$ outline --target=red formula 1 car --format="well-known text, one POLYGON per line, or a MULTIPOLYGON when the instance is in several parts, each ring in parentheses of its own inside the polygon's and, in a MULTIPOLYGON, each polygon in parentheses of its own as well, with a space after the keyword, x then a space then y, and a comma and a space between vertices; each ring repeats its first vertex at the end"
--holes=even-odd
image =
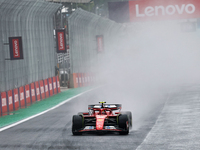
POLYGON ((96 132, 100 133, 107 132, 119 132, 119 134, 126 135, 129 133, 129 130, 132 126, 132 115, 130 111, 122 112, 121 111, 121 104, 104 104, 107 102, 98 102, 101 104, 89 105, 88 108, 88 112, 81 112, 77 114, 79 115, 74 115, 72 118, 72 131, 73 135, 80 135, 85 132, 96 132))

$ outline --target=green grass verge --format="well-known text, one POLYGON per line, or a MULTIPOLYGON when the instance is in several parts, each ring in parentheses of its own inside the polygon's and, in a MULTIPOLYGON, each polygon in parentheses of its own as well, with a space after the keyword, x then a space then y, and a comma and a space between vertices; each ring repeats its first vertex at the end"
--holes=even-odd
POLYGON ((83 88, 70 89, 66 91, 60 93, 51 97, 38 102, 36 102, 28 107, 23 109, 19 109, 19 110, 13 112, 9 115, 4 116, 0 117, 0 128, 14 123, 29 117, 37 114, 44 111, 49 109, 62 102, 85 91, 89 90, 93 87, 81 87, 83 88))

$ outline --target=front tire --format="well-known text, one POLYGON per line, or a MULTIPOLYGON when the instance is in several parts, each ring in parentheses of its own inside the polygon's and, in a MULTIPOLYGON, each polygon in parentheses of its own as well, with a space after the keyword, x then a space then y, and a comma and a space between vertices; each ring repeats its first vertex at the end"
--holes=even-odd
POLYGON ((127 135, 129 132, 129 124, 128 115, 126 114, 121 114, 118 119, 119 119, 119 128, 121 128, 125 130, 120 132, 118 132, 122 135, 127 135))
POLYGON ((129 127, 131 130, 132 126, 132 115, 131 111, 124 111, 120 113, 123 114, 127 114, 129 123, 129 127))
POLYGON ((82 116, 76 115, 75 114, 72 118, 72 131, 73 135, 80 135, 83 133, 77 131, 80 130, 82 127, 82 116))

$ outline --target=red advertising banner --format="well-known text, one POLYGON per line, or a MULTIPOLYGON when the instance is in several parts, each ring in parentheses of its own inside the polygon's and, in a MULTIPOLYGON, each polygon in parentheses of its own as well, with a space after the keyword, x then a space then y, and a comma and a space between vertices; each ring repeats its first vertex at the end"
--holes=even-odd
POLYGON ((36 94, 35 88, 35 84, 33 83, 30 84, 31 88, 31 99, 33 104, 36 100, 36 97, 35 92, 36 94))
POLYGON ((10 59, 12 60, 23 59, 23 52, 22 41, 22 37, 9 37, 10 54, 10 59))
POLYGON ((103 35, 98 35, 96 36, 97 42, 97 51, 99 52, 103 52, 104 50, 104 42, 103 35))
POLYGON ((60 29, 56 30, 57 45, 57 53, 66 53, 67 52, 66 45, 66 35, 65 37, 66 33, 65 35, 65 29, 60 29))
POLYGON ((77 88, 79 86, 79 82, 78 75, 77 73, 73 73, 73 80, 74 88, 77 88))
POLYGON ((52 79, 50 78, 48 78, 48 82, 49 86, 50 96, 54 95, 53 94, 52 79))
POLYGON ((58 92, 59 94, 61 92, 60 87, 59 76, 56 77, 57 82, 57 86, 58 92))
POLYGON ((13 97, 12 90, 10 90, 7 92, 8 100, 9 112, 13 111, 14 107, 13 106, 13 97))
POLYGON ((19 89, 20 97, 20 107, 23 108, 25 107, 25 100, 24 87, 20 87, 19 89))
POLYGON ((56 81, 56 77, 51 78, 53 79, 53 88, 54 94, 57 94, 57 90, 56 81))
POLYGON ((82 78, 81 73, 77 73, 78 75, 78 79, 79 87, 82 87, 82 78))
POLYGON ((13 91, 14 103, 14 110, 18 110, 19 108, 19 98, 18 89, 14 89, 13 91))
POLYGON ((39 84, 37 80, 35 83, 36 95, 37 101, 40 101, 41 99, 40 93, 39 84))
POLYGON ((130 21, 134 22, 137 21, 144 21, 163 20, 169 20, 180 19, 199 18, 200 16, 200 1, 196 0, 140 0, 136 1, 129 1, 129 11, 130 21))
POLYGON ((31 102, 30 97, 30 89, 29 85, 25 85, 25 93, 26 105, 30 105, 31 102))
POLYGON ((49 93, 48 82, 46 78, 44 81, 45 93, 46 98, 50 97, 49 96, 49 93))
POLYGON ((41 95, 42 99, 45 99, 45 92, 43 80, 40 80, 39 83, 40 83, 40 87, 41 95))
POLYGON ((1 104, 2 114, 7 113, 8 112, 7 105, 7 101, 6 92, 1 92, 1 104))

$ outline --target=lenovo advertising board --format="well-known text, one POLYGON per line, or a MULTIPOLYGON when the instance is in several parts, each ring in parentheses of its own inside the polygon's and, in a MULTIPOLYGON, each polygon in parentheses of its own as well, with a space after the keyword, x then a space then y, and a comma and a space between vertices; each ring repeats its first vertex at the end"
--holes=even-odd
POLYGON ((66 53, 67 52, 66 45, 66 38, 65 29, 59 29, 57 30, 56 31, 57 45, 57 53, 66 53))
POLYGON ((9 37, 10 54, 10 59, 13 60, 23 59, 23 50, 22 41, 22 37, 9 37))
MULTIPOLYGON (((129 5, 128 6, 124 4, 124 7, 129 10, 129 13, 122 11, 122 13, 127 13, 123 15, 130 17, 129 18, 130 23, 131 22, 144 21, 148 21, 167 20, 188 19, 193 18, 199 18, 200 16, 200 1, 196 0, 138 0, 134 1, 129 1, 129 5)), ((114 20, 116 18, 109 18, 114 20)), ((111 4, 109 5, 113 5, 115 4, 111 4)), ((128 3, 126 2, 125 2, 123 3, 128 3)), ((113 11, 111 10, 110 10, 108 11, 113 11)), ((127 21, 126 21, 124 22, 129 22, 127 21)))

